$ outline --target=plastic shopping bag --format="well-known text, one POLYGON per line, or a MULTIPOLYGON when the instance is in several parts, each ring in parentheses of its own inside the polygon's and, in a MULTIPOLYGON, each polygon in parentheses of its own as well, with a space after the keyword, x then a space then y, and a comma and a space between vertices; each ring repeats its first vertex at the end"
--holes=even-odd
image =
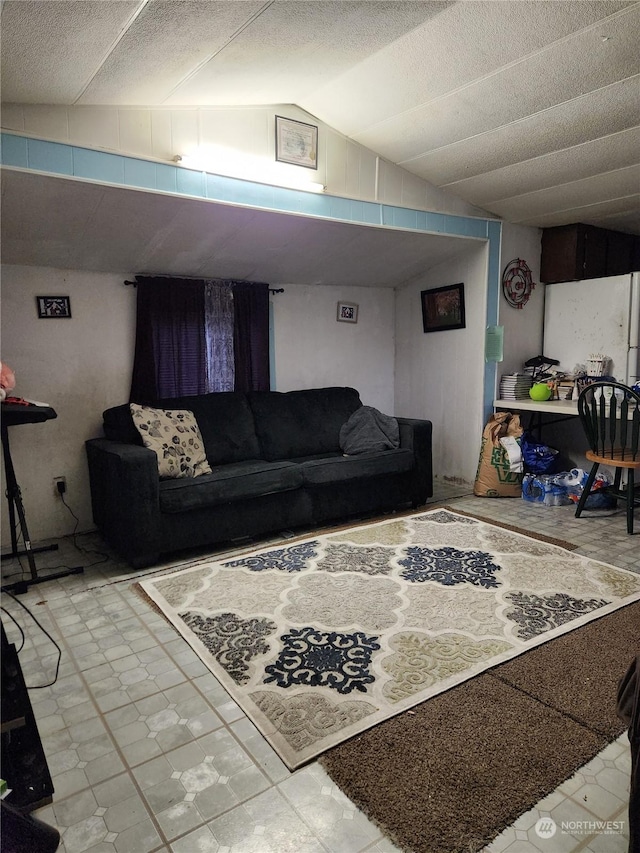
MULTIPOLYGON (((598 471, 592 485, 590 494, 585 503, 585 509, 608 509, 615 506, 615 498, 606 492, 602 491, 603 487, 611 485, 612 481, 608 474, 598 471)), ((556 481, 563 486, 571 502, 577 504, 580 499, 588 477, 588 473, 582 469, 575 468, 568 472, 564 472, 555 476, 556 481)))
POLYGON ((542 443, 534 441, 531 435, 527 431, 522 435, 521 442, 521 447, 524 470, 528 472, 541 474, 546 473, 553 473, 556 465, 556 459, 558 451, 542 443))

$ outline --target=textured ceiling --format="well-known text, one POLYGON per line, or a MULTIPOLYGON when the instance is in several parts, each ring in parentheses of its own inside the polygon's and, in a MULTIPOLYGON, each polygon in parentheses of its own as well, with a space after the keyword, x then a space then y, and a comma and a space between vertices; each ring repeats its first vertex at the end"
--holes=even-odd
POLYGON ((340 0, 204 0, 74 0, 67 2, 4 0, 2 7, 2 98, 4 102, 78 105, 213 106, 293 103, 389 160, 491 213, 513 222, 541 227, 581 221, 640 234, 640 3, 611 0, 523 0, 451 2, 340 0))

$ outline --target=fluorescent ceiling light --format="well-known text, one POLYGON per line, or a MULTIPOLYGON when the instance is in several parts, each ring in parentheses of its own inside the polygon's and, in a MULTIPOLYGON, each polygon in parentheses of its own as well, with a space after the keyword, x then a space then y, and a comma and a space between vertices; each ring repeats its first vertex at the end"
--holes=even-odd
POLYGON ((298 166, 267 160, 266 158, 242 153, 234 149, 211 145, 197 148, 174 157, 174 161, 183 167, 213 174, 228 176, 265 184, 320 193, 326 190, 324 184, 312 179, 317 176, 317 172, 298 166))

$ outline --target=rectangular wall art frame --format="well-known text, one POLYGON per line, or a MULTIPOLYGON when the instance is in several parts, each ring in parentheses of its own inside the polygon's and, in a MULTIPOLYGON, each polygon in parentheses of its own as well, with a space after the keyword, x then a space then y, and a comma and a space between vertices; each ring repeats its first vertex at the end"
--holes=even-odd
POLYGON ((421 297, 424 333, 465 328, 464 283, 459 283, 428 290, 421 291, 421 297))
POLYGON ((288 163, 315 170, 318 168, 318 127, 306 123, 285 118, 280 116, 276 116, 276 161, 288 163))
POLYGON ((341 322, 357 323, 358 317, 358 304, 347 302, 337 302, 337 320, 341 322))
POLYGON ((38 315, 39 318, 71 318, 70 300, 69 296, 36 296, 38 315))

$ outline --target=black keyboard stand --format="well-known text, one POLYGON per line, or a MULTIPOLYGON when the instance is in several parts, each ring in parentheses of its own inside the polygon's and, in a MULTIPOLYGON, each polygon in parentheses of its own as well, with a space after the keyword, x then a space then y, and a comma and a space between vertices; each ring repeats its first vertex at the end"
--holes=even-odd
POLYGON ((10 449, 8 427, 28 423, 37 423, 56 418, 57 414, 51 407, 27 406, 6 403, 1 405, 0 413, 2 417, 1 431, 6 484, 11 540, 11 551, 0 556, 2 560, 10 559, 26 555, 29 567, 30 577, 0 587, 1 592, 25 593, 29 586, 83 572, 84 566, 73 567, 62 571, 39 576, 35 560, 34 554, 59 549, 57 544, 35 548, 31 544, 21 492, 16 476, 10 449), (24 550, 18 550, 18 541, 16 515, 24 544, 24 550))

